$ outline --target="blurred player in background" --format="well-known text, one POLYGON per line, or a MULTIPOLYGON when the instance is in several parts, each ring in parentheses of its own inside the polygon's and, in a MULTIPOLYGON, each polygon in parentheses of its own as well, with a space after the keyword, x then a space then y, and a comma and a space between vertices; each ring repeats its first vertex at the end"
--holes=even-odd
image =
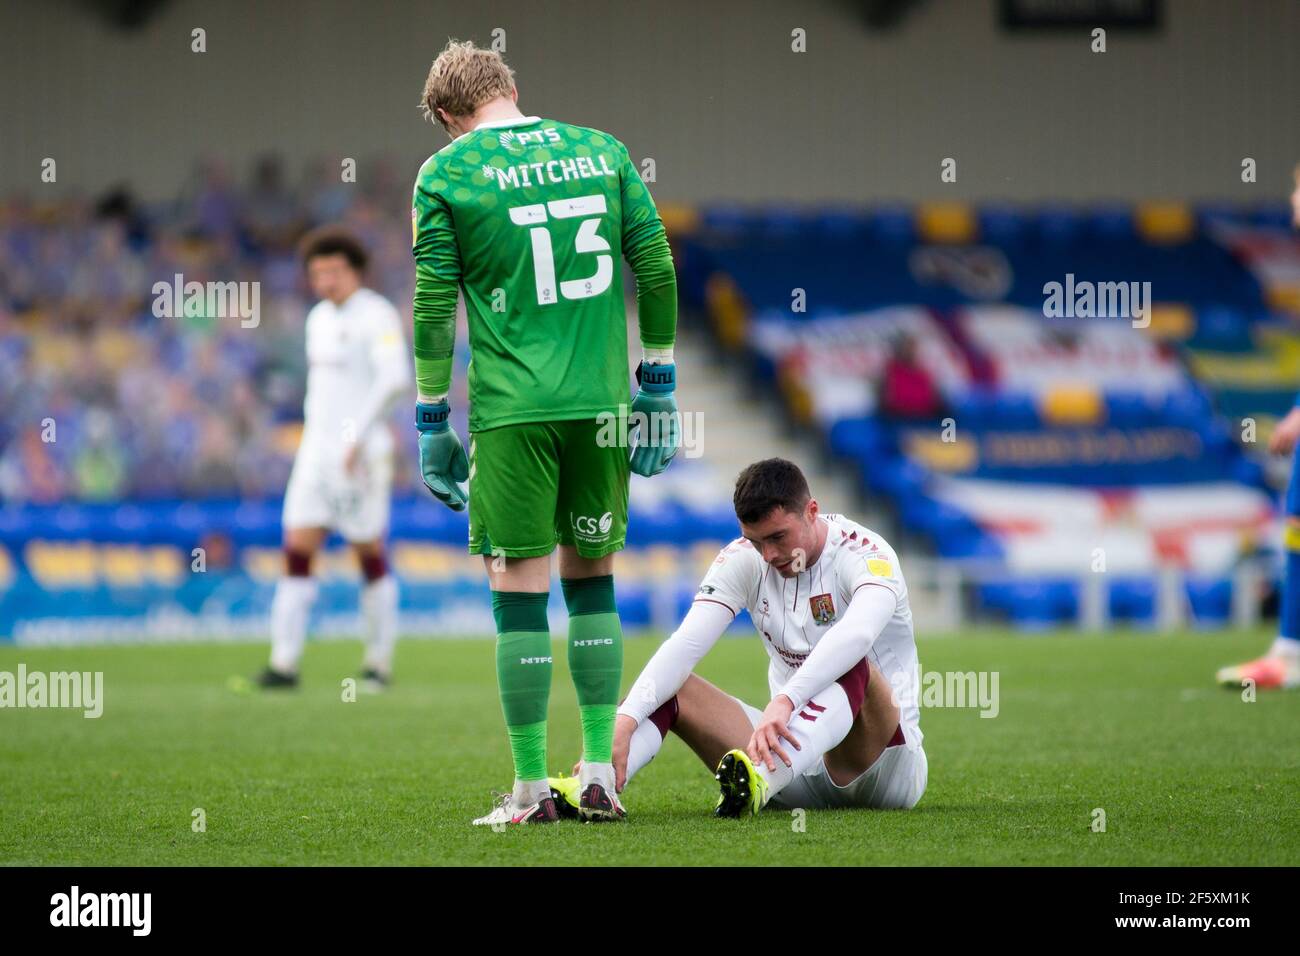
POLYGON ((300 249, 312 294, 321 300, 308 313, 305 336, 308 367, 303 433, 285 494, 282 522, 286 572, 277 584, 271 610, 272 658, 257 682, 268 688, 296 686, 310 613, 318 588, 311 574, 312 559, 333 529, 354 547, 363 575, 361 602, 364 630, 363 687, 377 691, 389 683, 398 624, 398 588, 386 562, 384 540, 388 525, 392 477, 393 437, 385 417, 411 385, 410 356, 402 335, 400 315, 387 299, 362 285, 368 257, 360 241, 343 230, 326 227, 305 236, 300 249))
POLYGON ((469 479, 470 552, 483 555, 493 595, 499 689, 516 772, 513 791, 476 824, 551 822, 559 816, 546 773, 547 714, 553 662, 547 616, 551 553, 558 544, 561 584, 570 617, 568 659, 579 702, 583 738, 580 813, 587 820, 619 819, 626 815, 616 795, 611 748, 624 651, 613 582, 613 555, 625 545, 630 470, 647 477, 664 471, 678 448, 679 432, 675 392, 676 275, 661 219, 624 145, 606 133, 520 113, 512 72, 498 53, 452 41, 434 61, 422 95, 423 110, 454 138, 420 168, 413 199, 413 246, 417 278, 414 301, 417 414, 422 475, 432 494, 456 511, 468 505, 459 483, 469 479), (447 417, 458 289, 464 292, 470 340, 468 458, 447 417), (632 414, 646 416, 629 461, 627 415, 629 380, 620 252, 635 272, 642 356, 632 414))
MULTIPOLYGON (((1292 455, 1293 461, 1285 501, 1285 522, 1283 544, 1285 562, 1279 613, 1279 632, 1265 656, 1245 663, 1220 669, 1217 681, 1227 687, 1240 687, 1245 681, 1253 681, 1257 689, 1300 688, 1300 396, 1295 407, 1278 423, 1269 440, 1269 452, 1278 455, 1292 455)), ((1294 188, 1291 195, 1292 225, 1300 230, 1300 165, 1294 170, 1294 188)))
MULTIPOLYGON (((919 723, 919 666, 907 589, 894 551, 878 534, 838 514, 821 514, 800 469, 788 460, 767 459, 748 466, 737 479, 733 501, 743 534, 719 553, 683 622, 646 665, 618 712, 613 753, 619 790, 656 755, 671 729, 714 771, 721 790, 714 813, 725 818, 756 814, 765 806, 813 809, 844 807, 911 809, 924 794, 929 770, 919 723), (768 678, 771 698, 764 711, 733 697, 692 672, 743 608, 747 608, 770 659, 768 678)), ((571 783, 562 778, 551 780, 562 810, 570 811, 576 802, 571 783)))

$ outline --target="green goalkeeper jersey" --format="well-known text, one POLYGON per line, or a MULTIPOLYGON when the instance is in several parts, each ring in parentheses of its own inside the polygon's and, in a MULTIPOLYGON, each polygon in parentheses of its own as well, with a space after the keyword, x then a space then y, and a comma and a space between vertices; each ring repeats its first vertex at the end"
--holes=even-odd
POLYGON ((671 349, 676 327, 676 281, 665 233, 652 199, 622 143, 607 133, 534 117, 482 124, 431 156, 420 169, 413 198, 413 251, 417 268, 414 347, 420 394, 432 397, 446 393, 450 380, 457 289, 464 291, 471 360, 468 375, 471 432, 521 422, 586 418, 613 411, 629 398, 626 321, 619 257, 625 257, 636 274, 641 338, 646 349, 671 349))

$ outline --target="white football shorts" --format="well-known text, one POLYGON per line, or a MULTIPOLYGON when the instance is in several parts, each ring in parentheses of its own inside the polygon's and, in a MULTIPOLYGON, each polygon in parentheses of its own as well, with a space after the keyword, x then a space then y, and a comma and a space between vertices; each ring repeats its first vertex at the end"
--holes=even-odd
POLYGON ((389 525, 393 466, 391 454, 363 455, 355 475, 346 474, 340 464, 329 462, 324 456, 300 452, 295 459, 284 498, 282 524, 284 528, 322 527, 335 530, 348 542, 366 542, 381 539, 386 533, 389 525))
MULTIPOLYGON (((857 808, 884 809, 911 809, 922 798, 928 781, 928 759, 921 745, 906 743, 887 747, 876 761, 857 778, 843 786, 835 785, 827 771, 824 760, 818 760, 814 767, 798 777, 768 801, 767 807, 785 810, 799 808, 810 809, 857 808)), ((739 700, 752 725, 757 726, 763 711, 739 700)))

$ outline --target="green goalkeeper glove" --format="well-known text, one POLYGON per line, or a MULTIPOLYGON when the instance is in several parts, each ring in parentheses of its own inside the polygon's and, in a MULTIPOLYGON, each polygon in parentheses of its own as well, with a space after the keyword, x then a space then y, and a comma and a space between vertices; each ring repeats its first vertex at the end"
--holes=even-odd
POLYGON ((467 506, 467 498, 457 482, 469 480, 468 460, 460 438, 449 423, 449 403, 445 400, 431 404, 416 402, 416 427, 420 431, 419 442, 420 468, 425 485, 435 497, 454 511, 463 511, 467 506))
POLYGON ((631 457, 631 470, 637 474, 646 477, 657 475, 666 469, 680 446, 680 418, 674 395, 675 387, 675 363, 646 365, 643 361, 637 368, 636 377, 639 388, 631 406, 632 424, 638 434, 631 457))

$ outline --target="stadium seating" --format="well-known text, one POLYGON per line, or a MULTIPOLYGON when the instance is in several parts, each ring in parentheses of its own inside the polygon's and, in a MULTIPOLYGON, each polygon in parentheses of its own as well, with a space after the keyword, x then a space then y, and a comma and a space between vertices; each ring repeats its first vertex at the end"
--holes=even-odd
POLYGON ((964 566, 976 584, 975 607, 1032 629, 1079 617, 1085 574, 1105 569, 1109 617, 1144 625, 1156 617, 1158 573, 1169 566, 1183 574, 1184 599, 1196 624, 1221 624, 1230 611, 1234 567, 1272 540, 1281 473, 1263 468, 1259 453, 1269 421, 1291 406, 1300 377, 1300 342, 1291 308, 1300 289, 1300 245, 1285 229, 1285 210, 1191 209, 1170 203, 1132 208, 928 208, 803 215, 726 210, 681 239, 687 300, 710 315, 721 343, 747 352, 751 368, 786 397, 791 418, 818 426, 829 450, 857 470, 865 490, 892 503, 904 532, 921 536, 939 557, 964 566), (1147 312, 1131 308, 1094 317, 1056 317, 1046 305, 1049 282, 1075 286, 1150 282, 1147 312), (726 310, 719 308, 718 288, 727 288, 726 310), (1239 426, 1258 418, 1258 435, 1239 426))
MULTIPOLYGON (((753 374, 785 396, 792 419, 814 428, 867 492, 890 503, 908 535, 973 576, 972 607, 1034 629, 1081 614, 1080 576, 1103 550, 1109 578, 1107 609, 1113 618, 1143 624, 1156 615, 1158 568, 1180 567, 1188 606, 1196 622, 1220 622, 1230 611, 1234 563, 1269 540, 1280 473, 1258 453, 1271 421, 1290 407, 1300 372, 1300 342, 1290 310, 1300 304, 1300 253, 1280 210, 1166 205, 1026 208, 938 205, 867 210, 715 207, 672 218, 683 302, 709 315, 721 346, 742 351, 753 374), (1072 283, 1150 282, 1147 328, 1120 317, 1057 319, 1044 316, 1044 286, 1072 283), (1242 439, 1245 418, 1259 424, 1255 442, 1242 439)), ((199 626, 203 613, 260 616, 278 568, 279 502, 298 435, 302 396, 301 322, 309 305, 286 229, 268 226, 267 209, 297 228, 339 219, 361 233, 374 253, 371 283, 409 313, 411 274, 405 229, 385 212, 409 201, 396 179, 355 194, 316 182, 297 193, 275 184, 244 191, 208 167, 183 201, 149 208, 122 194, 93 207, 75 200, 49 208, 11 199, 0 215, 0 636, 20 625, 57 637, 61 619, 129 616, 167 598, 176 614, 157 627, 199 626), (263 317, 256 332, 202 315, 160 320, 139 290, 178 273, 254 276, 263 283, 263 317), (199 546, 224 561, 202 579, 185 572, 199 546)), ((637 483, 620 607, 629 626, 669 626, 711 551, 737 533, 724 488, 705 461, 679 461, 664 479, 637 483)), ((451 627, 486 606, 466 599, 480 572, 464 552, 465 518, 428 505, 414 468, 414 435, 398 408, 399 456, 392 536, 409 612, 438 608, 429 628, 451 627)), ((348 606, 355 573, 338 545, 325 563, 324 615, 348 606)), ((456 428, 465 432, 466 334, 461 324, 453 400, 456 428)))

